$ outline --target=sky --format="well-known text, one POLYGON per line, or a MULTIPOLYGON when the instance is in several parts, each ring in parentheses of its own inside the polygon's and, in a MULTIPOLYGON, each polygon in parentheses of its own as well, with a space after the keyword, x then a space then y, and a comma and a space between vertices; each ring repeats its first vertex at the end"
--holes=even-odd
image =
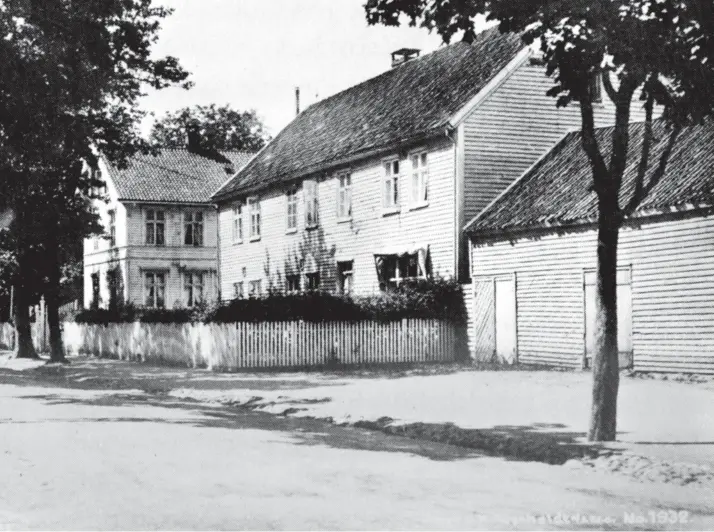
MULTIPOLYGON (((419 48, 424 54, 441 46, 441 37, 422 28, 367 26, 361 0, 158 0, 159 4, 175 9, 173 15, 164 20, 155 52, 156 56, 175 55, 192 75, 195 85, 190 91, 174 88, 149 93, 143 100, 142 108, 159 116, 168 111, 198 104, 228 104, 239 110, 255 109, 274 137, 295 115, 295 87, 300 86, 302 107, 390 69, 390 52, 403 47, 419 48)), ((142 125, 145 132, 150 128, 151 118, 142 125)))

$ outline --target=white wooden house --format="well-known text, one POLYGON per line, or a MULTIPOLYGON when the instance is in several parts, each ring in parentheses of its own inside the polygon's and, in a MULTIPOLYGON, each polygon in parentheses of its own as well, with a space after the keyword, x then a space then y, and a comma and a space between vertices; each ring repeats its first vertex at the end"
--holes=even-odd
MULTIPOLYGON (((465 228, 471 240, 471 254, 474 357, 569 367, 588 365, 592 355, 594 322, 596 251, 596 197, 591 187, 592 173, 578 133, 569 134, 465 228)), ((655 171, 670 134, 663 121, 655 121, 653 146, 645 186, 646 194, 620 231, 618 258, 618 335, 621 365, 633 365, 636 370, 714 373, 714 216, 714 122, 688 127, 679 134, 664 173, 658 181, 655 171)), ((641 147, 643 123, 632 124, 629 160, 620 200, 625 207, 632 197, 641 147)), ((598 130, 598 137, 607 144, 611 128, 598 130)))
POLYGON ((108 307, 113 302, 130 302, 138 306, 161 307, 191 306, 201 300, 209 301, 217 298, 217 214, 209 195, 235 171, 245 164, 252 155, 241 152, 207 153, 193 148, 179 149, 162 149, 159 155, 140 155, 133 158, 126 169, 115 168, 102 157, 99 161, 100 178, 106 183, 105 192, 108 202, 96 201, 95 206, 105 227, 105 236, 86 239, 84 245, 84 306, 108 307))
MULTIPOLYGON (((292 291, 315 289, 368 293, 408 277, 438 275, 468 280, 467 248, 461 227, 553 145, 565 132, 578 126, 580 119, 577 108, 558 109, 546 92, 554 83, 516 35, 502 35, 494 28, 481 34, 473 44, 457 43, 418 58, 406 58, 391 70, 310 106, 296 117, 276 138, 212 197, 219 206, 219 267, 223 300, 273 289, 292 291)), ((612 105, 605 100, 596 104, 598 125, 612 124, 612 105)))

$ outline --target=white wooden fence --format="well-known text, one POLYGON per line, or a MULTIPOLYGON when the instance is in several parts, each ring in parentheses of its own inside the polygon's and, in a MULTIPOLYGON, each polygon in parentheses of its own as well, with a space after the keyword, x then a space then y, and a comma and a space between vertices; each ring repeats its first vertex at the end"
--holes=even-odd
POLYGON ((98 356, 228 370, 251 368, 294 368, 325 365, 331 361, 348 365, 454 361, 465 347, 463 327, 436 320, 405 320, 387 323, 373 322, 269 322, 226 324, 154 324, 142 323, 112 324, 106 326, 64 323, 64 341, 67 352, 92 354, 98 356))

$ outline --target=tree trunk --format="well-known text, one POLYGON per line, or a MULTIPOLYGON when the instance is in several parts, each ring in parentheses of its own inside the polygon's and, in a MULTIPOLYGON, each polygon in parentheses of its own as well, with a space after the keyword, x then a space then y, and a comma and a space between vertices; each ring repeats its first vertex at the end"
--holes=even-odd
POLYGON ((27 289, 24 285, 22 274, 18 275, 20 282, 16 283, 14 291, 14 310, 15 342, 15 347, 13 356, 16 358, 39 358, 32 341, 31 326, 29 311, 29 299, 27 293, 27 289))
POLYGON ((593 384, 592 407, 589 434, 589 441, 615 441, 617 432, 616 427, 617 401, 619 382, 618 339, 617 324, 617 261, 619 222, 619 212, 617 202, 617 195, 610 194, 605 197, 600 197, 597 258, 596 314, 595 339, 593 361, 593 384))
POLYGON ((50 362, 66 362, 59 316, 59 294, 60 276, 59 251, 56 239, 49 238, 46 244, 47 248, 48 272, 48 282, 45 294, 46 311, 49 329, 50 357, 50 362))

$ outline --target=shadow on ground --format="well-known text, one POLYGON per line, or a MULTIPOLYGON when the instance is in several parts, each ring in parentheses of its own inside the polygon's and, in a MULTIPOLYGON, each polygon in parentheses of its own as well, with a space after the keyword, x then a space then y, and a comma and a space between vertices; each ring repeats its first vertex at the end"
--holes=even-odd
MULTIPOLYGON (((404 425, 391 425, 389 417, 373 422, 361 421, 348 426, 332 424, 330 420, 272 415, 242 407, 211 405, 192 400, 178 399, 161 394, 109 394, 78 396, 51 393, 21 396, 26 399, 40 400, 50 405, 68 404, 101 407, 149 407, 145 416, 89 417, 55 420, 59 422, 134 422, 188 424, 199 427, 241 430, 252 429, 286 432, 297 445, 322 445, 342 449, 355 449, 379 452, 402 452, 421 456, 436 460, 455 460, 485 456, 496 456, 513 461, 530 461, 562 465, 571 459, 595 456, 606 450, 598 445, 580 443, 585 434, 564 431, 565 426, 556 424, 536 424, 528 426, 498 426, 488 429, 463 429, 451 424, 437 424, 415 423, 404 425), (165 409, 174 410, 170 415, 165 409)), ((5 420, 0 423, 11 423, 24 421, 5 420)), ((608 447, 608 454, 619 452, 608 447)), ((31 422, 53 422, 49 419, 31 422)))

